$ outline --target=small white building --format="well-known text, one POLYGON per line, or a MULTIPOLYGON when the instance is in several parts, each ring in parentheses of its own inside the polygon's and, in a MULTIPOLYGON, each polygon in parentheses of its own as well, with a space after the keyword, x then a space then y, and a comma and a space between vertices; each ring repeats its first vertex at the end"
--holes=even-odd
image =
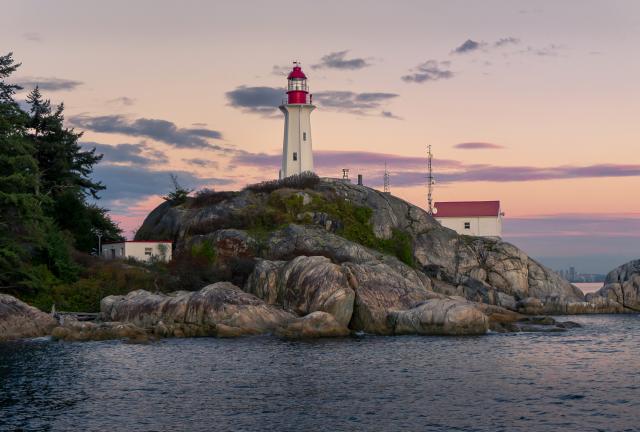
POLYGON ((106 243, 102 245, 102 250, 101 257, 108 259, 117 259, 133 258, 142 261, 149 261, 153 258, 167 262, 172 259, 172 241, 124 241, 120 242, 106 243))
POLYGON ((500 201, 466 201, 462 202, 436 202, 434 206, 435 208, 434 217, 441 225, 454 230, 458 233, 467 235, 499 238, 502 234, 502 218, 504 214, 501 210, 500 205, 500 201))

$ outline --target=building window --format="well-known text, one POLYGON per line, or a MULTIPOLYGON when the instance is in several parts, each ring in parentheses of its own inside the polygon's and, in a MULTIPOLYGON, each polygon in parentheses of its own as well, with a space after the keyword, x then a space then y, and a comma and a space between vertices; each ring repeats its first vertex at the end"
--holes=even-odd
POLYGON ((464 229, 470 229, 470 222, 464 222, 464 229))
POLYGON ((293 152, 293 161, 297 161, 298 159, 298 157, 297 152, 293 152))
POLYGON ((145 252, 144 252, 146 256, 151 256, 152 254, 152 248, 145 248, 145 252))
POLYGON ((123 258, 125 255, 125 249, 123 248, 121 248, 121 252, 120 254, 123 258))
POLYGON ((307 132, 303 132, 303 141, 306 141, 307 134, 305 133, 307 132))

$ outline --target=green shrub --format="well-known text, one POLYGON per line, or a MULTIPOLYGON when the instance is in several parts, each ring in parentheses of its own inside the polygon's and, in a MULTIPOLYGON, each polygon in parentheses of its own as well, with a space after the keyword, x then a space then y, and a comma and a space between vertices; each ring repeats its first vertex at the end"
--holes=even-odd
POLYGON ((217 253, 216 249, 211 240, 206 240, 199 243, 192 245, 190 253, 191 253, 191 257, 203 260, 208 263, 212 264, 216 261, 216 257, 217 253))
POLYGON ((303 172, 303 173, 287 177, 283 179, 267 181, 256 184, 246 186, 244 189, 259 193, 270 193, 276 190, 285 188, 300 189, 313 189, 320 183, 320 179, 314 172, 303 172))
POLYGON ((220 191, 218 192, 211 189, 203 189, 197 192, 196 192, 194 197, 187 201, 187 207, 192 208, 200 208, 208 206, 212 206, 220 203, 228 199, 236 197, 240 193, 233 191, 220 191))

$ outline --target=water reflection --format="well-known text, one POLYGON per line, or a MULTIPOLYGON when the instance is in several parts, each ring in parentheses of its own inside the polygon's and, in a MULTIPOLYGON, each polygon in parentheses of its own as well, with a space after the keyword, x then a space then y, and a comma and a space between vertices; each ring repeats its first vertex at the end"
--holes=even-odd
POLYGON ((304 342, 284 342, 268 336, 229 340, 209 339, 167 340, 149 345, 131 345, 118 342, 55 343, 44 340, 0 344, 0 430, 96 431, 207 430, 470 430, 633 430, 640 401, 638 316, 588 316, 573 318, 586 326, 566 333, 501 335, 495 334, 482 337, 368 337, 304 342))

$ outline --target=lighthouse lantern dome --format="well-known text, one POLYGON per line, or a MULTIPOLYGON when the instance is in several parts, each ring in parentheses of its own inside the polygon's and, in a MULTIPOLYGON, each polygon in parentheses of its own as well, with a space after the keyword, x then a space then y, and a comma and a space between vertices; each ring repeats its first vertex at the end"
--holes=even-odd
POLYGON ((306 104, 308 92, 307 79, 298 62, 294 62, 294 67, 287 77, 288 81, 287 92, 289 104, 306 104))

